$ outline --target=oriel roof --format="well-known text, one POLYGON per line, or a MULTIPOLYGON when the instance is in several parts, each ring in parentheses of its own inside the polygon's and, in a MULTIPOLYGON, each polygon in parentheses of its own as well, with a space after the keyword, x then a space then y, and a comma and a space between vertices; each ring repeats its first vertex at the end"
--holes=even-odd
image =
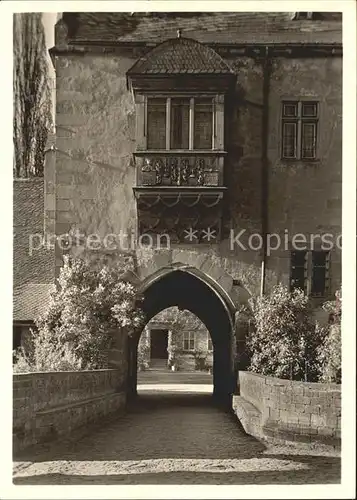
POLYGON ((178 37, 180 38, 170 39, 160 44, 144 56, 138 60, 136 64, 128 71, 128 75, 133 74, 217 74, 232 74, 233 72, 225 61, 211 48, 191 39, 178 37))

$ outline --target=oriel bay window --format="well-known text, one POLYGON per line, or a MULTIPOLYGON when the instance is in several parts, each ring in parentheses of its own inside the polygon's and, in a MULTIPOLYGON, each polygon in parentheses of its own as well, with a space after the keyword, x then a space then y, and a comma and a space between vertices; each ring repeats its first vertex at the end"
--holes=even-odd
POLYGON ((215 139, 214 131, 215 117, 215 96, 207 97, 156 97, 148 96, 146 99, 146 142, 147 150, 207 150, 218 149, 219 145, 215 139))
MULTIPOLYGON (((227 153, 224 140, 225 122, 225 104, 234 94, 237 75, 227 62, 211 48, 192 39, 179 36, 158 44, 151 50, 142 54, 127 73, 127 85, 134 98, 136 122, 135 147, 133 154, 136 172, 136 184, 133 189, 137 204, 138 234, 169 235, 171 243, 191 244, 208 242, 206 234, 208 227, 213 235, 210 244, 220 241, 223 206, 222 201, 227 188, 224 184, 224 164, 227 153)), ((186 340, 186 348, 192 348, 193 337, 186 340)))
POLYGON ((318 103, 314 101, 286 101, 282 103, 282 159, 313 160, 317 158, 317 137, 318 115, 318 103))

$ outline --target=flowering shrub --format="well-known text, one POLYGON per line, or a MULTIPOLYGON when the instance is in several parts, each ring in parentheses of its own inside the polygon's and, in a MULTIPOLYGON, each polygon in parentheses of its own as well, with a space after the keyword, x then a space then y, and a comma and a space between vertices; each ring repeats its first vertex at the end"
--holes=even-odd
POLYGON ((59 338, 54 338, 51 332, 45 329, 35 333, 31 330, 32 342, 32 347, 31 352, 27 353, 23 347, 14 352, 14 373, 53 371, 79 371, 87 368, 83 363, 81 359, 77 356, 68 342, 62 343, 59 338))
POLYGON ((330 313, 329 325, 327 333, 318 349, 318 360, 320 364, 320 382, 341 383, 341 369, 342 365, 341 352, 341 325, 342 303, 342 294, 341 289, 336 292, 336 300, 333 302, 328 302, 324 304, 323 308, 330 313))
POLYGON ((284 285, 277 285, 269 296, 261 296, 251 302, 254 315, 255 327, 248 335, 247 345, 250 355, 250 370, 266 375, 297 380, 305 380, 314 381, 318 379, 319 368, 317 360, 317 349, 321 341, 322 331, 312 323, 308 299, 301 290, 295 290, 290 293, 284 285))
POLYGON ((98 270, 94 265, 83 259, 66 256, 58 281, 59 289, 52 295, 51 302, 45 315, 36 322, 39 330, 38 340, 44 353, 48 351, 49 359, 55 358, 61 351, 61 358, 74 356, 73 360, 80 360, 81 366, 91 369, 107 368, 107 351, 111 347, 113 331, 121 329, 123 333, 130 335, 143 324, 143 313, 135 306, 136 291, 134 286, 122 279, 126 270, 119 266, 101 266, 98 270))

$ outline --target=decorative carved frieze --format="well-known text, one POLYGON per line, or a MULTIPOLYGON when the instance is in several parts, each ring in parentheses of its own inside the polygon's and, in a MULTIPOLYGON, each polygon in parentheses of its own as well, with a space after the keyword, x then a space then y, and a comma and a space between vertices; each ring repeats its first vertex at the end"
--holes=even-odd
POLYGON ((137 169, 137 185, 134 189, 137 205, 139 235, 144 235, 157 238, 167 235, 171 244, 176 243, 194 244, 199 243, 206 243, 211 244, 220 241, 223 196, 226 189, 222 184, 223 178, 224 153, 174 152, 156 152, 142 151, 135 153, 137 169))
POLYGON ((137 159, 138 165, 138 185, 147 186, 219 186, 220 182, 222 167, 219 157, 203 156, 165 156, 161 156, 148 155, 137 159))

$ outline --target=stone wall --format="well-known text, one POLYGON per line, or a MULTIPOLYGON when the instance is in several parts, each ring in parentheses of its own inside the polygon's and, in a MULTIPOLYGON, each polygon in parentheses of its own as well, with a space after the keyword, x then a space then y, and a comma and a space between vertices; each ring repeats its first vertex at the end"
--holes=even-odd
POLYGON ((341 435, 341 386, 336 384, 307 383, 280 379, 241 371, 239 375, 239 385, 240 395, 233 396, 233 409, 247 433, 261 439, 276 443, 304 443, 312 446, 319 445, 326 445, 339 448, 341 435))
POLYGON ((70 372, 57 372, 14 374, 13 379, 13 442, 14 452, 18 451, 32 445, 51 440, 67 435, 74 430, 95 422, 101 418, 124 408, 126 400, 125 374, 124 370, 96 370, 92 371, 70 372))

